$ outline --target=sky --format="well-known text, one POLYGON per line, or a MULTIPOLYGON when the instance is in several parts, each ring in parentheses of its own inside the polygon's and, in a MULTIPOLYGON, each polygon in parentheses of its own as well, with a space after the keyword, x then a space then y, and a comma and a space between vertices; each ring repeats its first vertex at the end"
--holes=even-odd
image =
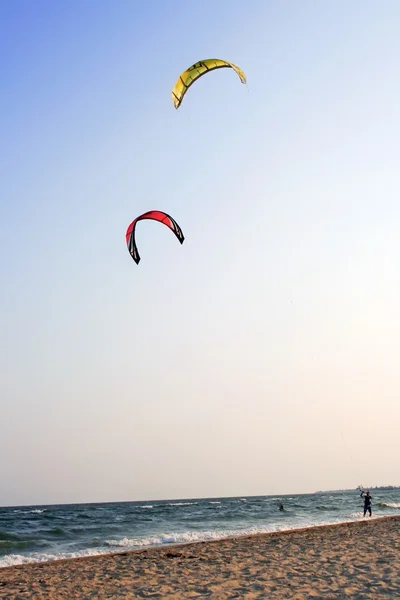
POLYGON ((400 361, 400 168, 400 4, 395 0, 301 0, 148 1, 6 0, 0 4, 0 470, 0 505, 39 504, 298 493, 399 483, 400 361), (177 111, 170 96, 178 76, 194 61, 216 57, 236 63, 248 76, 244 86, 231 68, 211 72, 192 86, 177 111), (142 261, 137 267, 126 249, 125 232, 132 219, 151 209, 166 211, 177 220, 186 238, 182 246, 164 225, 141 221, 135 235, 142 261))

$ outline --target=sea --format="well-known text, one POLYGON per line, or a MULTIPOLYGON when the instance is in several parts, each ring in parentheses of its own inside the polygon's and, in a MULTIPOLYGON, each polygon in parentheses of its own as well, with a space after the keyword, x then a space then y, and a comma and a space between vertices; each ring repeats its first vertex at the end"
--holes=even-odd
MULTIPOLYGON (((346 490, 282 496, 254 496, 103 503, 33 506, 0 507, 0 568, 19 564, 107 554, 121 551, 168 546, 262 533, 284 531, 307 527, 363 520, 363 501, 358 490, 346 490), (278 510, 282 502, 284 511, 278 510)), ((373 518, 400 514, 400 489, 371 489, 373 518)))

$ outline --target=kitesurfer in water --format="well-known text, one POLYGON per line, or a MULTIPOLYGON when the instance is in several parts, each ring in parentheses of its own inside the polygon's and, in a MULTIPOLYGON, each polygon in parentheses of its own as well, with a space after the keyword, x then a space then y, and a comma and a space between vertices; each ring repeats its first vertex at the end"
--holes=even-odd
POLYGON ((280 503, 279 508, 280 511, 284 511, 284 508, 282 503, 280 503))
POLYGON ((372 516, 372 512, 371 501, 372 497, 370 495, 369 491, 366 492, 362 491, 360 495, 360 497, 363 497, 364 495, 364 517, 366 516, 367 510, 369 513, 370 518, 372 516))

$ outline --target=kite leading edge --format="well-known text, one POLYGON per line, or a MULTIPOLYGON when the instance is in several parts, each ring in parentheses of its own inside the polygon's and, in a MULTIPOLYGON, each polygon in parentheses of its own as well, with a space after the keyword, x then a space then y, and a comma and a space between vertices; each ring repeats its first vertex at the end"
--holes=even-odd
POLYGON ((158 221, 164 224, 173 231, 181 244, 184 242, 184 236, 182 231, 177 223, 171 216, 164 212, 155 210, 153 210, 145 213, 135 219, 129 226, 126 233, 126 242, 130 253, 134 261, 138 264, 140 260, 140 256, 137 247, 135 239, 135 230, 137 222, 141 220, 148 219, 158 221))
POLYGON ((189 67, 185 72, 180 75, 172 92, 172 98, 175 108, 178 109, 182 102, 187 91, 192 84, 202 76, 211 71, 222 68, 233 68, 244 85, 246 82, 246 75, 240 68, 232 63, 218 59, 207 59, 198 62, 189 67))

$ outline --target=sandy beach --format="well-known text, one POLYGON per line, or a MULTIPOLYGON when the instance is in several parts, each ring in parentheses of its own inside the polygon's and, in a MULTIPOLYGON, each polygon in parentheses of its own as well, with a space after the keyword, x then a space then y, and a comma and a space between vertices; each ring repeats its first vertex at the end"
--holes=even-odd
POLYGON ((209 542, 121 553, 103 556, 23 565, 0 569, 0 598, 86 599, 93 598, 164 598, 168 599, 205 598, 227 599, 286 598, 298 599, 315 598, 346 598, 359 599, 400 598, 400 517, 389 517, 358 522, 209 542))

